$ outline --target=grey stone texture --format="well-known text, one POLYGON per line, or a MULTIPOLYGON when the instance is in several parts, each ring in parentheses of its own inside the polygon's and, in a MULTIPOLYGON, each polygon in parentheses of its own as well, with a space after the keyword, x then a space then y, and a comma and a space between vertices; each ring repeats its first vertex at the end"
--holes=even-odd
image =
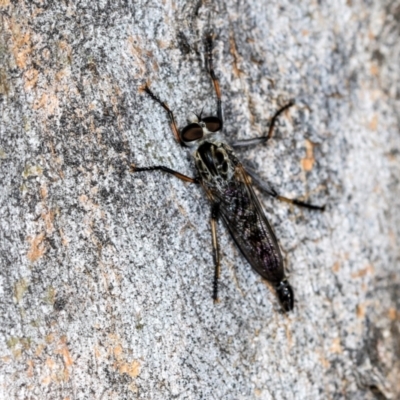
POLYGON ((290 399, 400 399, 400 281, 399 272, 400 204, 400 2, 383 0, 303 1, 140 1, 0 0, 0 399, 290 399), (165 112, 139 89, 146 83, 174 110, 180 128, 193 113, 215 113, 215 94, 204 63, 204 37, 209 30, 215 32, 214 63, 221 86, 225 120, 224 134, 227 142, 265 134, 274 112, 292 98, 297 103, 280 117, 274 137, 268 144, 238 154, 244 163, 251 164, 280 194, 326 205, 324 213, 293 207, 257 192, 280 243, 297 301, 294 312, 284 315, 274 294, 243 258, 221 221, 218 226, 222 260, 220 303, 212 302, 213 263, 210 226, 210 206, 201 187, 188 184, 164 173, 130 173, 130 165, 164 165, 191 176, 196 176, 190 153, 175 142, 165 112))

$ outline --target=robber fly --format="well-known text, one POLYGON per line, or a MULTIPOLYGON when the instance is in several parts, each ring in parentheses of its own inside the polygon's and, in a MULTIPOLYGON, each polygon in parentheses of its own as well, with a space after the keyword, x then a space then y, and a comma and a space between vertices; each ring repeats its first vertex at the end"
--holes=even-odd
MULTIPOLYGON (((212 80, 217 99, 217 116, 199 117, 180 131, 177 127, 173 113, 165 102, 161 101, 150 89, 146 84, 143 89, 153 100, 166 110, 174 136, 181 145, 189 147, 197 146, 194 152, 194 156, 198 177, 192 178, 164 166, 139 167, 132 165, 132 172, 149 171, 162 171, 173 175, 184 181, 202 185, 211 204, 211 226, 215 268, 213 291, 213 300, 218 301, 218 282, 220 274, 220 259, 217 232, 217 219, 222 218, 236 243, 245 257, 253 268, 275 288, 278 297, 285 312, 293 310, 294 298, 293 291, 285 275, 282 255, 275 235, 253 190, 250 178, 257 179, 253 172, 246 171, 235 154, 232 147, 242 147, 264 143, 272 136, 275 122, 279 115, 294 103, 289 103, 276 112, 272 119, 267 136, 252 139, 239 141, 230 146, 212 137, 216 133, 222 130, 223 124, 221 94, 219 83, 214 71, 212 55, 212 39, 211 35, 206 38, 206 62, 208 71, 212 80)), ((274 197, 284 201, 309 208, 322 210, 324 208, 280 196, 273 190, 261 184, 261 188, 274 197)))

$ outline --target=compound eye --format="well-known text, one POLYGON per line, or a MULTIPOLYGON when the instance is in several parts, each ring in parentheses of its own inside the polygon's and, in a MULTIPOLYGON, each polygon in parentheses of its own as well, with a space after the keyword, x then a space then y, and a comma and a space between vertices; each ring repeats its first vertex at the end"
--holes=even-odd
POLYGON ((208 131, 213 132, 220 130, 222 125, 220 119, 217 117, 210 116, 212 117, 207 117, 202 119, 202 120, 205 124, 208 130, 208 131))
POLYGON ((198 124, 196 123, 192 123, 184 128, 181 133, 181 137, 184 142, 190 142, 198 140, 202 138, 204 134, 202 127, 198 124))

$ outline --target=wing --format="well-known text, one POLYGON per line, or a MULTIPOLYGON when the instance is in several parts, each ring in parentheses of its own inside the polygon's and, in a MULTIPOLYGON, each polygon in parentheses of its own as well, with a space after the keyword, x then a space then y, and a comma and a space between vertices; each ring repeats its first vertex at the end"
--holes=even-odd
POLYGON ((234 178, 223 189, 205 188, 209 195, 216 203, 219 203, 219 211, 233 238, 240 249, 252 267, 264 278, 274 283, 278 283, 284 278, 284 274, 282 256, 274 233, 266 218, 261 206, 251 186, 249 177, 241 164, 236 166, 234 178))

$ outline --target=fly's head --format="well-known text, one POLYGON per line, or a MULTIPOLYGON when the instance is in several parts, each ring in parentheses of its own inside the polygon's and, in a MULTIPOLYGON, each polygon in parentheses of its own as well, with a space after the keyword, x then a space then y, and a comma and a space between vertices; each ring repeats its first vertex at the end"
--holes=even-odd
POLYGON ((294 296, 293 291, 290 285, 286 279, 283 279, 276 287, 276 291, 281 304, 285 312, 289 312, 293 309, 294 301, 294 296))
POLYGON ((194 118, 196 119, 180 131, 180 137, 183 143, 188 147, 198 146, 194 154, 196 166, 203 181, 212 184, 213 181, 216 184, 229 179, 232 175, 232 170, 229 155, 224 145, 210 138, 214 134, 222 129, 222 121, 217 116, 202 117, 201 115, 194 118))
POLYGON ((210 135, 217 132, 221 130, 222 126, 222 122, 219 118, 214 116, 206 117, 202 118, 200 114, 195 121, 191 123, 181 130, 180 135, 181 140, 186 146, 191 147, 196 145, 210 135))

